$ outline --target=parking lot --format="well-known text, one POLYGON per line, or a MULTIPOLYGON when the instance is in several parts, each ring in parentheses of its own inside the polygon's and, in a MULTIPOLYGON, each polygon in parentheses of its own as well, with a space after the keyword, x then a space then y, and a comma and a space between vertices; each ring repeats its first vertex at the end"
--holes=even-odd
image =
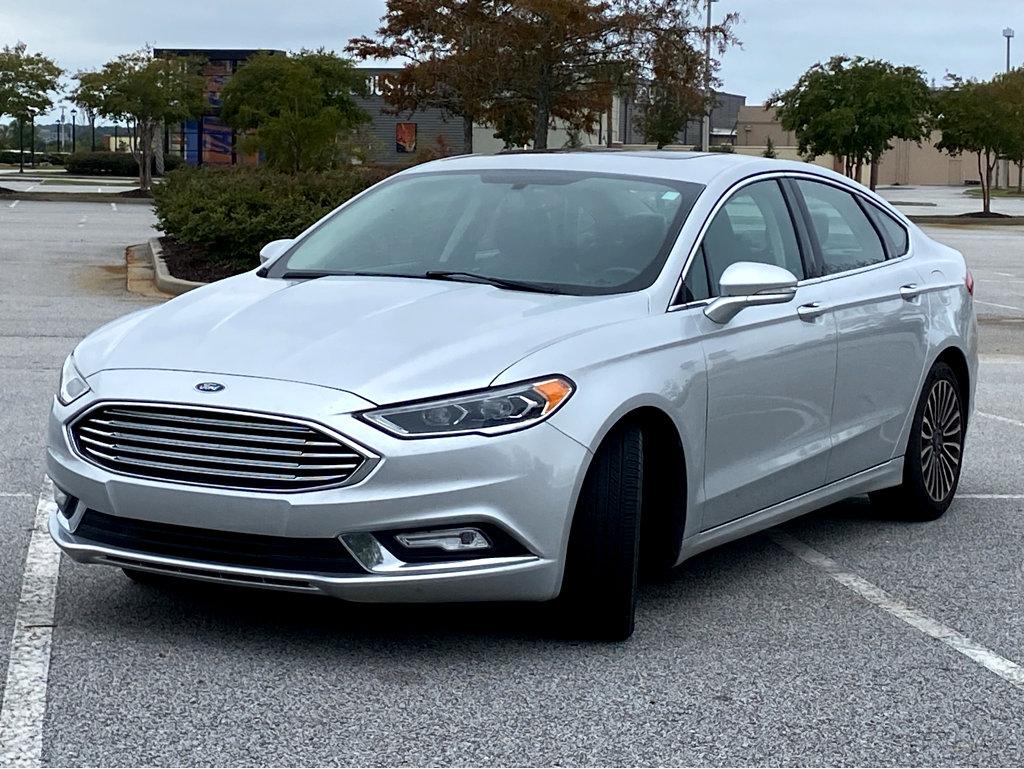
POLYGON ((548 633, 540 606, 360 606, 301 596, 224 589, 201 584, 135 586, 114 569, 60 563, 53 617, 36 620, 39 643, 12 651, 10 643, 26 579, 24 563, 43 478, 44 427, 60 364, 81 337, 104 322, 151 302, 125 291, 124 246, 152 236, 153 213, 144 205, 0 202, 0 558, 0 688, 3 700, 0 735, 36 745, 48 765, 617 764, 930 765, 1021 764, 1024 760, 1024 289, 1024 227, 934 227, 928 234, 965 252, 975 277, 982 346, 981 377, 958 498, 944 519, 927 525, 889 522, 859 497, 700 556, 641 593, 636 635, 624 645, 567 642, 548 633), (44 711, 22 687, 44 664, 45 692, 44 711))

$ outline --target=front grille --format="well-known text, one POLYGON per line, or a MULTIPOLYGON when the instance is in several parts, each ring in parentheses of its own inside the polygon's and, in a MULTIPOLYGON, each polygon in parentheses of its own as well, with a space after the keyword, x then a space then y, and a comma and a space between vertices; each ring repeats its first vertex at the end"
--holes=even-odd
POLYGON ((367 459, 348 445, 311 426, 281 418, 210 409, 135 404, 102 406, 88 412, 71 425, 71 435, 80 454, 87 460, 114 472, 159 480, 235 489, 277 492, 303 491, 338 486, 349 479, 367 459))
POLYGON ((295 538, 227 532, 131 519, 108 515, 91 509, 86 511, 73 536, 95 543, 143 554, 157 555, 220 565, 325 574, 360 574, 365 573, 337 538, 295 538))

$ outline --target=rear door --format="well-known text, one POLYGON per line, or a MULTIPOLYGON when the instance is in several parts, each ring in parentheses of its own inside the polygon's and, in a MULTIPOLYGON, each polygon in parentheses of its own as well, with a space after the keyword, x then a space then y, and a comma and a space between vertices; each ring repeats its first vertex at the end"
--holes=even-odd
POLYGON ((922 297, 922 278, 913 267, 909 252, 909 238, 902 224, 864 197, 837 184, 800 179, 791 184, 799 192, 822 276, 819 285, 825 289, 825 299, 834 314, 838 332, 838 352, 834 408, 832 412, 832 450, 826 481, 836 481, 885 462, 894 455, 906 416, 917 401, 917 392, 926 357, 926 297, 922 297))

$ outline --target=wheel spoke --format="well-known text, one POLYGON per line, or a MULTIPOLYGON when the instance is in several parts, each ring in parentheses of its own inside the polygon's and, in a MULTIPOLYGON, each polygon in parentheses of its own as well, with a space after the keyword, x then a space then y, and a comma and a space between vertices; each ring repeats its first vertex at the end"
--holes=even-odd
POLYGON ((961 448, 959 444, 951 442, 943 444, 943 451, 947 458, 955 465, 959 465, 961 454, 961 448))

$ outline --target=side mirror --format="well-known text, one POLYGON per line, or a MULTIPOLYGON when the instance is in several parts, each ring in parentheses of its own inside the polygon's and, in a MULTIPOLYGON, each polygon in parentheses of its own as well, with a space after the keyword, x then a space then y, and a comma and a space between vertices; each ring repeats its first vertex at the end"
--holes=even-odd
POLYGON ((259 256, 261 264, 265 264, 279 256, 291 247, 295 239, 279 239, 266 244, 260 251, 259 256))
POLYGON ((729 321, 744 308, 764 305, 785 303, 791 301, 795 296, 798 279, 786 269, 773 265, 750 262, 737 262, 726 268, 720 280, 721 295, 709 304, 705 310, 705 315, 715 323, 723 324, 729 321))

